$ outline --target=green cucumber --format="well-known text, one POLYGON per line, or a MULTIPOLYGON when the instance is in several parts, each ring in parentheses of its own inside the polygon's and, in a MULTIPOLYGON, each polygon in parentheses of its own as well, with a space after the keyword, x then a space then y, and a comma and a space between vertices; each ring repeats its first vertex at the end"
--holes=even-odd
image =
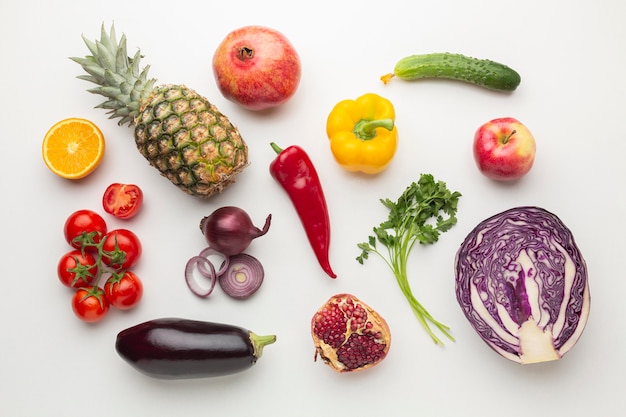
POLYGON ((459 54, 445 53, 430 53, 432 54, 412 55, 404 58, 397 62, 393 73, 384 75, 380 78, 385 84, 394 76, 404 80, 414 80, 428 78, 442 78, 466 82, 492 90, 503 91, 514 91, 520 83, 521 79, 519 74, 511 68, 500 63, 485 59, 474 58, 459 54))

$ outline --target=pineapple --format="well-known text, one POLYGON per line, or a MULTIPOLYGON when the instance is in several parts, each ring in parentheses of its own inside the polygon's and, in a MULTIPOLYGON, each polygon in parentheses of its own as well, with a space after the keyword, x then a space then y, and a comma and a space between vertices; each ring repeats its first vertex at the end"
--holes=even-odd
POLYGON ((156 80, 146 78, 150 66, 140 67, 140 50, 132 58, 127 55, 126 38, 124 34, 117 43, 114 25, 108 33, 102 25, 100 41, 91 41, 82 36, 92 55, 84 58, 71 58, 89 74, 77 77, 99 85, 87 91, 104 96, 108 99, 96 107, 109 110, 110 118, 120 118, 118 125, 127 124, 134 127, 134 137, 138 149, 145 158, 176 186, 191 195, 207 198, 219 192, 235 181, 236 176, 248 165, 248 149, 237 128, 213 104, 193 90, 181 85, 155 85, 156 80))

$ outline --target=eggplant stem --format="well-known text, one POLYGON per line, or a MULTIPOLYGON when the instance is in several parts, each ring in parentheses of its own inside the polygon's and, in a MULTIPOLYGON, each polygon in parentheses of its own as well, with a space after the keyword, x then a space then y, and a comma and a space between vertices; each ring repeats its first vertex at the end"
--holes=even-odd
POLYGON ((264 335, 260 336, 250 331, 250 339, 254 349, 254 355, 257 359, 262 356, 263 348, 268 345, 273 343, 277 340, 275 335, 264 335))

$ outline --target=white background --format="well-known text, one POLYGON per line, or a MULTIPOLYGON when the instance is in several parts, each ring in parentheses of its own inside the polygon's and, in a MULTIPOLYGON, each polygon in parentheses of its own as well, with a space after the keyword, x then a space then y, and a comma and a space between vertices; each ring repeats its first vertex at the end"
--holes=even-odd
POLYGON ((626 5, 618 0, 582 1, 400 1, 316 2, 310 5, 284 1, 109 1, 105 2, 4 0, 0 6, 2 93, 0 102, 2 193, 2 256, 0 372, 4 383, 0 395, 1 416, 135 416, 274 415, 281 416, 362 415, 481 416, 626 415, 626 327, 624 317, 625 183, 626 5), (455 300, 453 266, 456 249, 469 231, 484 218, 517 205, 539 205, 555 213, 570 227, 588 264, 592 301, 589 323, 578 344, 561 361, 520 367, 496 355, 471 329, 455 300), (207 202, 186 195, 165 180, 137 153, 129 127, 120 127, 95 106, 101 99, 84 91, 91 85, 75 78, 83 70, 67 58, 89 54, 80 37, 98 38, 101 23, 112 24, 128 37, 129 53, 140 47, 153 76, 163 83, 185 83, 210 99, 239 127, 249 146, 251 165, 231 188, 207 202), (145 296, 139 308, 129 312, 112 311, 101 324, 87 325, 74 318, 70 305, 71 292, 56 280, 56 262, 67 249, 61 232, 66 217, 77 208, 99 210, 101 194, 110 182, 133 182, 144 188, 145 205, 139 216, 125 223, 106 216, 110 228, 126 227, 139 234, 145 251, 135 271, 145 281, 145 296), (113 348, 119 330, 162 315, 230 323, 279 336, 252 370, 220 379, 168 382, 143 377, 120 359, 113 348), (410 282, 416 294, 436 318, 451 326, 457 342, 435 347, 412 314, 389 269, 376 257, 359 266, 357 245, 388 215, 377 199, 395 198, 422 173, 431 173, 462 194, 457 225, 433 246, 416 248, 409 264, 410 282), (212 51, 229 31, 248 24, 261 24, 283 31, 299 51, 303 68, 301 85, 291 101, 276 111, 259 114, 240 109, 220 96, 211 72, 212 51), (198 225, 201 218, 225 204, 243 207, 260 226, 268 213, 274 214, 269 234, 253 242, 248 251, 264 263, 267 279, 259 292, 246 302, 231 300, 218 287, 208 300, 191 295, 182 278, 185 261, 205 247, 198 225), (392 328, 393 341, 389 355, 379 366, 357 374, 337 374, 314 358, 309 322, 316 309, 334 293, 351 292, 380 312, 392 328), (326 116, 336 101, 375 92, 395 103, 400 140, 397 155, 388 170, 374 178, 343 172, 332 158, 325 133, 326 116), (320 270, 287 195, 269 176, 268 167, 274 156, 268 142, 302 145, 316 164, 326 192, 332 224, 331 261, 339 277, 332 281, 320 270), (438 81, 380 83, 379 76, 392 70, 397 60, 409 54, 452 51, 503 62, 520 72, 523 82, 513 94, 495 93, 461 83, 438 81), (485 121, 502 116, 518 117, 534 133, 538 148, 534 169, 521 181, 503 186, 484 178, 475 167, 470 147, 475 129, 485 121), (53 176, 41 160, 41 143, 46 130, 60 119, 76 116, 96 121, 106 136, 107 150, 101 166, 85 180, 73 182, 53 176))

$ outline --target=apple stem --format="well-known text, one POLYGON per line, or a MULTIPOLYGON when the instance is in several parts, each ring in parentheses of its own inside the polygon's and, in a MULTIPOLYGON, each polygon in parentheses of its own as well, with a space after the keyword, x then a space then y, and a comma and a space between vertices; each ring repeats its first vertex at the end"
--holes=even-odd
POLYGON ((516 134, 516 130, 513 130, 509 135, 504 138, 503 143, 504 144, 508 143, 508 142, 512 136, 516 134))
POLYGON ((389 131, 393 130, 394 124, 393 119, 385 119, 373 120, 361 119, 355 126, 353 132, 358 138, 364 140, 368 140, 373 139, 376 135, 376 128, 382 127, 389 131))

